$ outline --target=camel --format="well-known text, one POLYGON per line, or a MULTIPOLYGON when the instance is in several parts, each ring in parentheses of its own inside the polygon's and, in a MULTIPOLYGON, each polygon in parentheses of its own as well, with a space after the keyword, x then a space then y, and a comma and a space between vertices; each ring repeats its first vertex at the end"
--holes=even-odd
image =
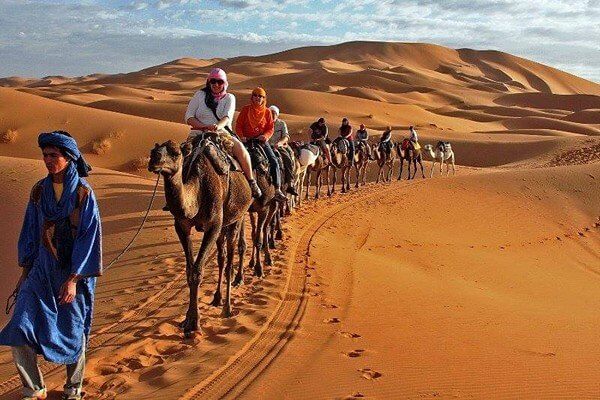
MULTIPOLYGON (((262 249, 264 253, 264 263, 268 266, 272 265, 272 260, 268 244, 270 233, 269 228, 278 205, 275 199, 275 188, 271 183, 271 179, 268 166, 258 163, 253 158, 252 162, 257 183, 261 190, 262 194, 260 198, 254 200, 249 208, 253 244, 251 257, 249 265, 254 271, 254 275, 258 277, 264 277, 263 268, 260 254, 262 249)), ((238 269, 233 285, 236 286, 243 284, 244 269, 242 263, 240 263, 238 269)), ((252 156, 257 142, 250 140, 247 143, 248 149, 252 156)), ((245 251, 246 245, 245 238, 240 237, 240 252, 245 251)), ((263 156, 265 160, 267 156, 263 156)))
POLYGON ((392 151, 388 154, 382 147, 382 143, 378 144, 374 144, 372 147, 372 152, 375 159, 379 168, 378 177, 377 175, 376 183, 380 183, 379 182, 381 178, 385 183, 391 181, 396 154, 393 150, 393 143, 392 146, 392 151), (384 169, 386 166, 388 169, 384 175, 384 169))
MULTIPOLYGON (((184 171, 184 159, 180 146, 171 140, 160 145, 156 143, 150 154, 148 171, 163 175, 166 202, 173 217, 175 229, 184 251, 186 262, 186 273, 190 296, 189 306, 184 321, 180 324, 186 337, 190 337, 198 328, 198 288, 203 278, 203 268, 212 249, 217 244, 219 271, 219 280, 212 304, 218 306, 221 302, 221 280, 225 266, 226 292, 222 313, 223 318, 231 316, 231 283, 233 259, 236 239, 243 237, 243 220, 252 202, 251 191, 246 179, 241 172, 228 171, 226 162, 219 158, 215 146, 204 140, 197 142, 196 159, 191 161, 189 167, 184 171), (191 232, 192 228, 204 232, 201 245, 198 254, 194 260, 191 232), (227 256, 226 265, 223 257, 227 256)), ((244 263, 240 255, 240 264, 244 263)))
POLYGON ((309 171, 309 168, 314 167, 316 161, 317 161, 319 150, 317 146, 309 144, 305 146, 302 142, 290 142, 290 145, 294 151, 296 163, 296 169, 297 173, 295 183, 295 188, 299 195, 297 197, 292 196, 290 200, 290 206, 294 208, 300 206, 301 204, 304 182, 309 171))
POLYGON ((455 156, 453 151, 449 142, 444 142, 440 141, 436 144, 435 151, 432 145, 425 145, 424 149, 429 156, 433 159, 433 163, 431 167, 431 172, 430 177, 433 177, 435 163, 438 162, 440 163, 440 175, 443 175, 443 165, 446 161, 447 170, 446 171, 446 175, 449 175, 449 162, 452 165, 453 175, 456 173, 455 164, 455 156))
POLYGON ((367 147, 369 144, 361 141, 357 143, 354 159, 354 163, 356 174, 356 180, 355 187, 357 188, 361 185, 366 185, 366 172, 368 165, 371 161, 368 154, 367 147))
POLYGON ((318 140, 319 154, 313 165, 308 167, 307 172, 308 178, 306 181, 306 200, 308 200, 309 196, 310 178, 313 171, 316 173, 315 180, 315 187, 316 191, 315 195, 315 199, 319 198, 322 185, 322 180, 324 176, 327 187, 327 195, 331 196, 332 193, 329 184, 329 172, 331 165, 323 151, 326 149, 325 143, 325 139, 318 140))
POLYGON ((420 148, 415 149, 411 141, 405 138, 402 142, 396 144, 396 149, 398 156, 400 160, 400 168, 398 178, 398 180, 401 180, 404 162, 406 159, 408 166, 408 173, 407 180, 414 179, 417 172, 417 161, 421 167, 422 177, 425 178, 424 169, 422 162, 422 156, 420 148), (414 167, 414 172, 411 178, 411 162, 414 167))
POLYGON ((345 193, 350 190, 350 177, 351 161, 348 154, 349 150, 349 145, 347 139, 340 139, 332 145, 332 165, 331 169, 333 178, 332 189, 331 194, 335 193, 335 188, 337 180, 337 171, 341 171, 341 181, 342 185, 341 192, 345 193))

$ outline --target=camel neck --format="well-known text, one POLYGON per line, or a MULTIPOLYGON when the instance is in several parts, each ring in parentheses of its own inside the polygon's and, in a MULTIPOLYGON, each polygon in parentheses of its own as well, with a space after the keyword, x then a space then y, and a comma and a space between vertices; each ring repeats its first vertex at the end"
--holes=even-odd
POLYGON ((184 184, 182 178, 182 173, 180 168, 178 171, 171 175, 164 175, 165 189, 165 195, 167 203, 173 215, 191 218, 198 212, 197 202, 197 197, 199 185, 197 180, 191 180, 191 182, 184 184))

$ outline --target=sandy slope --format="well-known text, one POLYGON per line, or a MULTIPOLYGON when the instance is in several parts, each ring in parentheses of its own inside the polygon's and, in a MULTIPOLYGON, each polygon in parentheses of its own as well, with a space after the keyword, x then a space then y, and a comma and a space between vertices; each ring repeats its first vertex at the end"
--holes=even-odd
POLYGON ((308 307, 300 328, 276 361, 244 392, 242 398, 433 398, 597 398, 600 373, 596 367, 599 357, 595 327, 600 322, 597 315, 600 268, 600 206, 598 202, 600 170, 599 165, 525 171, 477 174, 449 179, 398 184, 335 214, 321 227, 310 250, 308 307))

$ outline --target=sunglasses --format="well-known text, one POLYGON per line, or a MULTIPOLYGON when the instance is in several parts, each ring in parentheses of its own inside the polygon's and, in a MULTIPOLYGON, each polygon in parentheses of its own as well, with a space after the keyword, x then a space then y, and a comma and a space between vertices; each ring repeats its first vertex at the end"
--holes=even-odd
POLYGON ((219 79, 210 79, 209 82, 211 84, 216 84, 220 85, 224 84, 224 81, 219 79))
POLYGON ((257 94, 252 94, 253 97, 262 98, 266 97, 264 96, 257 94))

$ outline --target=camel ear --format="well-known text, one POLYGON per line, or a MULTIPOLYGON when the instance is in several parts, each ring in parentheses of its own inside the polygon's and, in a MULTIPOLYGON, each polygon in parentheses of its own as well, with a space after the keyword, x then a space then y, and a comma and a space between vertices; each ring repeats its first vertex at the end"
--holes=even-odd
POLYGON ((160 145, 157 143, 155 143, 155 148, 158 148, 160 145))

